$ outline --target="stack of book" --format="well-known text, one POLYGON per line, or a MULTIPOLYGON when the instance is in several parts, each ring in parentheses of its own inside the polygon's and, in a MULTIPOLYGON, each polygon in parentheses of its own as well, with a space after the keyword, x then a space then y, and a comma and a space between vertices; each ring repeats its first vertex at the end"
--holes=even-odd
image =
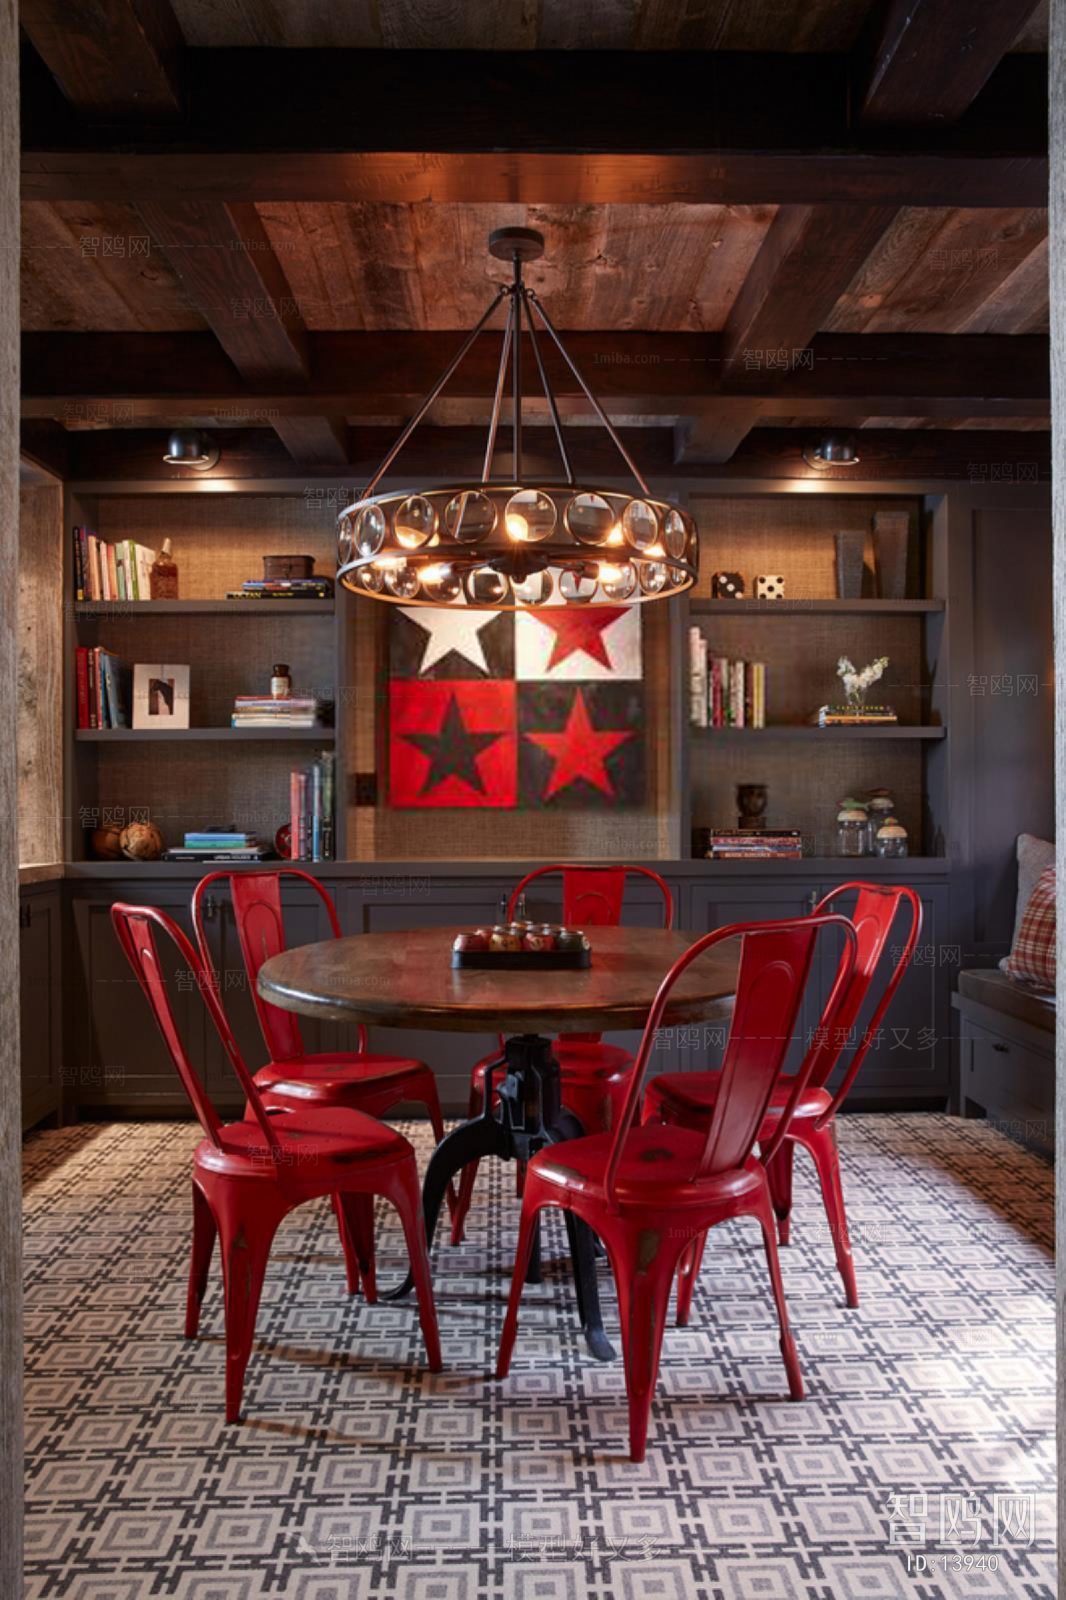
POLYGON ((803 855, 802 834, 797 830, 722 830, 711 831, 706 852, 707 858, 716 860, 771 859, 801 859, 803 855))
POLYGON ((334 591, 332 579, 325 576, 317 576, 303 579, 249 580, 243 583, 240 589, 227 591, 226 599, 294 600, 307 599, 331 599, 334 591))
POLYGON ((82 729, 129 727, 130 719, 132 673, 130 667, 115 654, 101 647, 78 647, 76 653, 76 703, 77 727, 82 729))
POLYGON ((309 695, 292 695, 283 697, 259 696, 236 696, 230 724, 235 728, 270 727, 312 728, 320 725, 321 702, 317 697, 309 695))
POLYGON ((255 834, 210 828, 204 830, 185 833, 183 846, 170 848, 163 856, 164 861, 223 862, 260 861, 268 858, 272 852, 260 842, 255 834))
POLYGON ((818 727, 888 725, 896 724, 898 720, 896 712, 891 707, 875 705, 867 705, 859 707, 844 705, 826 705, 819 709, 815 720, 818 727))
POLYGON ((150 572, 157 552, 129 539, 111 545, 83 526, 75 526, 73 530, 73 562, 75 598, 80 601, 148 600, 151 596, 150 572))
POLYGON ((759 729, 766 727, 766 668, 764 663, 739 661, 710 655, 706 640, 698 626, 690 629, 690 720, 693 726, 706 728, 745 727, 759 729))
POLYGON ((295 860, 333 860, 334 852, 335 757, 333 751, 322 751, 309 767, 292 771, 290 778, 290 857, 295 860))

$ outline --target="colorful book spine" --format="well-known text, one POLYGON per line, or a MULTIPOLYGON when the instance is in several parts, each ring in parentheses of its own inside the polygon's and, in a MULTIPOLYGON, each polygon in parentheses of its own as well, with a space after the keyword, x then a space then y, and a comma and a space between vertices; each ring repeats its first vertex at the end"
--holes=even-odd
POLYGON ((82 529, 78 526, 74 526, 72 537, 72 558, 75 599, 80 602, 86 599, 84 573, 82 559, 82 529))
POLYGON ((707 643, 699 627, 690 627, 689 635, 690 722, 695 726, 706 727, 708 723, 708 693, 707 680, 708 664, 707 643))
POLYGON ((730 667, 730 713, 731 725, 739 728, 745 726, 745 662, 731 662, 730 667))
POLYGON ((84 729, 90 727, 89 711, 87 647, 79 646, 76 652, 76 685, 77 727, 84 729))

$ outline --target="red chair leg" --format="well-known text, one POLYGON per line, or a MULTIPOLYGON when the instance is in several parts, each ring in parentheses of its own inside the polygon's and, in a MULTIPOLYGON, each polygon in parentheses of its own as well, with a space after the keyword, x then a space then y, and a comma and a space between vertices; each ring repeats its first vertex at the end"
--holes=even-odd
POLYGON ((806 1128, 797 1128, 797 1135, 813 1157, 818 1172, 827 1218, 834 1243, 837 1265, 844 1284, 848 1308, 858 1308, 859 1300, 840 1174, 835 1122, 831 1122, 819 1132, 806 1128))
POLYGON ((790 1243, 790 1221, 793 1199, 793 1165, 794 1145, 792 1140, 786 1136, 772 1162, 766 1166, 772 1204, 777 1219, 779 1244, 786 1246, 790 1243))
POLYGON ((695 1285, 699 1275, 708 1234, 704 1231, 683 1250, 677 1276, 676 1325, 680 1327, 688 1326, 695 1285))
POLYGON ((198 1331, 200 1312, 206 1288, 217 1230, 214 1217, 205 1195, 194 1180, 192 1184, 193 1216, 193 1238, 187 1297, 185 1332, 186 1339, 195 1339, 198 1331))
POLYGON ((539 1207, 524 1200, 521 1216, 518 1240, 508 1305, 498 1353, 496 1372, 497 1379, 504 1379, 508 1373, 517 1331, 519 1305, 538 1228, 539 1207))
POLYGON ((269 1253, 276 1230, 288 1208, 277 1191, 259 1183, 237 1183, 220 1186, 215 1208, 222 1252, 225 1302, 226 1354, 226 1422, 240 1422, 244 1376, 254 1340, 255 1324, 269 1253))
POLYGON ((345 1242, 345 1253, 348 1270, 349 1292, 353 1292, 351 1285, 352 1275, 351 1262, 352 1256, 357 1264, 358 1278, 362 1280, 364 1294, 368 1304, 375 1304, 377 1300, 376 1285, 376 1266, 374 1232, 374 1204, 372 1194, 341 1193, 334 1196, 334 1203, 342 1220, 342 1238, 345 1242))
POLYGON ((797 1349, 790 1327, 779 1259, 773 1206, 767 1189, 763 1195, 757 1214, 762 1229, 769 1271, 780 1328, 780 1346, 789 1383, 790 1397, 794 1400, 801 1400, 805 1394, 797 1349))
POLYGON ((360 1284, 359 1261, 354 1239, 350 1231, 341 1203, 339 1194, 334 1193, 331 1198, 331 1204, 335 1217, 345 1262, 347 1292, 352 1296, 358 1292, 360 1284))
POLYGON ((636 1463, 644 1461, 652 1400, 658 1374, 662 1342, 674 1278, 680 1254, 689 1250, 689 1244, 666 1250, 663 1233, 659 1235, 659 1251, 648 1260, 644 1242, 650 1236, 627 1227, 620 1239, 614 1229, 602 1229, 617 1288, 628 1401, 630 1459, 636 1463))
POLYGON ((413 1156, 396 1168, 387 1187, 381 1191, 397 1210, 404 1232, 418 1302, 420 1323, 427 1354, 427 1363, 430 1370, 436 1372, 442 1369, 442 1359, 423 1215, 421 1191, 413 1156))

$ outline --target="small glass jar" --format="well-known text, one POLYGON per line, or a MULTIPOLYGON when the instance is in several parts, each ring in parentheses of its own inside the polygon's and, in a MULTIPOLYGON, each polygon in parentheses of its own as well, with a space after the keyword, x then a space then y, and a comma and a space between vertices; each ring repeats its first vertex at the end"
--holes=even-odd
POLYGON ((869 853, 869 819, 865 810, 858 807, 845 807, 837 813, 837 854, 844 857, 863 857, 869 853))
POLYGON ((878 856, 884 859, 900 859, 908 856, 909 852, 907 831, 895 817, 888 817, 877 830, 876 847, 878 856))
POLYGON ((271 683, 270 687, 272 699, 290 698, 292 692, 292 683, 289 665, 281 662, 272 665, 271 683))

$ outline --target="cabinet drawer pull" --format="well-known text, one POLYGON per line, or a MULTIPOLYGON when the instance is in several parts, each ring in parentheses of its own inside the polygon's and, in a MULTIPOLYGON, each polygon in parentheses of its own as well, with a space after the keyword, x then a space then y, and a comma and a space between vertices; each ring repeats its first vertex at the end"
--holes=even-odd
POLYGON ((999 1053, 1009 1053, 1009 1047, 1005 1044, 1001 1042, 993 1042, 993 1050, 999 1053))

